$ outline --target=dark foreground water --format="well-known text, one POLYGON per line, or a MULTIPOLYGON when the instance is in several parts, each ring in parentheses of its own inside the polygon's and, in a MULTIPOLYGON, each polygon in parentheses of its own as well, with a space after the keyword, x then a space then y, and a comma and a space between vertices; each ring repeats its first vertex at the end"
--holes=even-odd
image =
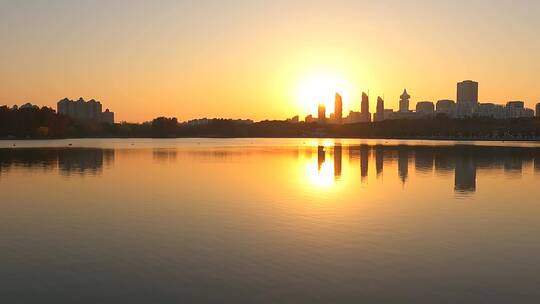
POLYGON ((0 142, 0 302, 5 303, 459 303, 535 303, 540 301, 540 144, 478 143, 338 140, 207 140, 187 139, 183 140, 85 140, 0 142))

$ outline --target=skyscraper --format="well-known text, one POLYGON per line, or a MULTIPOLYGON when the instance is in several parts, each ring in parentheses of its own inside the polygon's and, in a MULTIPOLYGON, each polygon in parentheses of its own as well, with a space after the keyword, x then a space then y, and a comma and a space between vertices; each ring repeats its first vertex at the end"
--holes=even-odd
POLYGON ((341 124, 342 122, 343 115, 342 104, 342 98, 340 94, 336 93, 335 96, 335 102, 334 117, 335 123, 341 124))
POLYGON ((384 119, 384 100, 380 97, 378 97, 377 100, 376 115, 375 113, 374 121, 383 121, 384 119))
POLYGON ((410 97, 412 97, 407 93, 406 88, 403 93, 400 97, 399 106, 399 112, 402 113, 407 113, 411 112, 409 110, 410 97))
POLYGON ((365 114, 368 113, 369 113, 369 99, 368 95, 364 92, 362 94, 361 109, 361 113, 365 114))
POLYGON ((362 95, 361 108, 361 112, 360 114, 362 123, 363 122, 371 122, 371 114, 369 111, 369 96, 365 93, 363 91, 362 95))
POLYGON ((321 123, 326 123, 326 109, 324 104, 319 104, 318 109, 318 122, 321 123))
POLYGON ((536 117, 539 118, 540 118, 540 103, 537 103, 536 106, 536 117))
POLYGON ((478 82, 475 82, 470 80, 466 80, 457 84, 457 104, 464 103, 478 104, 478 82))

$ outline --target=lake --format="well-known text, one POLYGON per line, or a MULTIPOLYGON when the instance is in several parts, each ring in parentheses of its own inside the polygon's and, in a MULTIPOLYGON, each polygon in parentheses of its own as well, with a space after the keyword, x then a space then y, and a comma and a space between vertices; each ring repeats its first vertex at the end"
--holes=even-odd
POLYGON ((540 300, 540 143, 303 139, 108 139, 45 141, 0 141, 0 297, 4 303, 405 303, 532 303, 540 300))

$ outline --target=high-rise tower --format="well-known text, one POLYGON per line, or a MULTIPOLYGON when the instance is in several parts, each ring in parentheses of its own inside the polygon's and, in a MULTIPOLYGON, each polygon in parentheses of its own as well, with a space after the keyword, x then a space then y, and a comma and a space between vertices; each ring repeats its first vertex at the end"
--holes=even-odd
POLYGON ((361 109, 361 113, 364 114, 369 113, 369 99, 368 95, 364 92, 362 94, 361 109))
POLYGON ((341 124, 342 122, 343 115, 342 102, 342 98, 340 94, 336 93, 335 96, 335 100, 334 117, 335 123, 341 124))
POLYGON ((371 115, 369 111, 369 96, 365 93, 363 91, 362 95, 361 108, 361 112, 360 114, 362 123, 363 122, 371 122, 371 115))
POLYGON ((378 97, 377 100, 376 115, 375 113, 374 121, 383 121, 384 119, 384 100, 380 97, 378 97))
POLYGON ((319 104, 318 109, 318 122, 321 123, 326 123, 326 108, 324 104, 319 104))
POLYGON ((457 102, 458 104, 465 103, 478 104, 478 82, 473 81, 469 80, 464 80, 466 81, 460 82, 457 85, 457 102))

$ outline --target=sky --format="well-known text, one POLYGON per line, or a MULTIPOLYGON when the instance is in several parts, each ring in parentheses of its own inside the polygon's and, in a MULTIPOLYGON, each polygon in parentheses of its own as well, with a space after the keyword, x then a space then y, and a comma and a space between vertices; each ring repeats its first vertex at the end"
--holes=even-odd
POLYGON ((423 100, 455 99, 457 81, 472 79, 480 82, 480 102, 504 103, 509 100, 524 100, 529 107, 540 101, 538 78, 540 67, 540 17, 540 1, 526 0, 380 1, 316 1, 200 0, 194 1, 86 0, 0 0, 0 104, 14 105, 27 102, 56 108, 56 102, 64 97, 96 99, 115 112, 117 121, 143 122, 159 116, 176 117, 181 121, 204 117, 267 119, 282 119, 296 115, 316 114, 317 103, 322 102, 331 107, 333 90, 344 95, 344 111, 359 111, 361 91, 369 92, 372 113, 379 95, 384 97, 387 108, 397 108, 399 96, 405 87, 410 94, 412 105, 423 100))

